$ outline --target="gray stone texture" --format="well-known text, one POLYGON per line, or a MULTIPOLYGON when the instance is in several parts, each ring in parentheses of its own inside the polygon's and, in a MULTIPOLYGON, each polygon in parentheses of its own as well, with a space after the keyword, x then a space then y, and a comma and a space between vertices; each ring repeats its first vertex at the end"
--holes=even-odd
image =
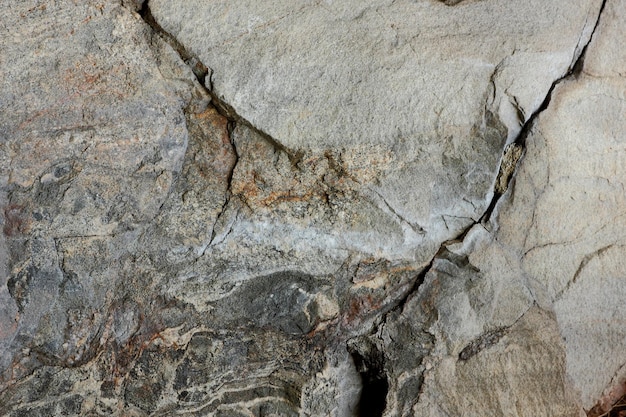
POLYGON ((626 134, 624 129, 626 78, 626 0, 527 1, 467 0, 267 1, 183 0, 4 0, 0 5, 0 322, 0 416, 86 416, 601 416, 626 393, 626 222, 626 134))

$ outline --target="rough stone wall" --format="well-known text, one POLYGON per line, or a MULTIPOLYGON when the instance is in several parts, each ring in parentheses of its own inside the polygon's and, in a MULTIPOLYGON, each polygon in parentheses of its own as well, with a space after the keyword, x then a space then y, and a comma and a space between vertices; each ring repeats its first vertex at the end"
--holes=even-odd
POLYGON ((3 0, 0 10, 0 415, 13 416, 592 416, 617 416, 626 390, 626 202, 626 0, 297 0, 3 0))

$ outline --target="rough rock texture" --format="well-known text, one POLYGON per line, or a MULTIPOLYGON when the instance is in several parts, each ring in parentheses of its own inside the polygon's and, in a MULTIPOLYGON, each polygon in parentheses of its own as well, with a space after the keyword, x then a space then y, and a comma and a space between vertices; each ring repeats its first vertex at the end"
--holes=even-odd
POLYGON ((626 0, 527 1, 464 0, 266 1, 5 0, 0 6, 0 288, 0 414, 10 416, 88 415, 117 416, 600 416, 626 393, 626 284, 626 139, 623 120, 626 114, 626 0))
MULTIPOLYGON (((270 2, 245 1, 235 7, 228 1, 186 1, 152 0, 148 5, 158 24, 210 69, 207 84, 215 97, 231 106, 238 116, 273 139, 292 154, 330 154, 348 177, 355 180, 376 204, 397 213, 404 232, 383 255, 394 258, 403 253, 422 262, 430 259, 442 241, 455 237, 484 213, 491 199, 492 185, 505 141, 517 135, 521 125, 539 107, 552 84, 572 66, 592 31, 600 1, 559 2, 521 1, 503 3, 491 1, 470 2, 451 8, 438 1, 389 1, 381 0, 270 2)), ((339 244, 349 250, 371 251, 383 249, 376 245, 339 244)))

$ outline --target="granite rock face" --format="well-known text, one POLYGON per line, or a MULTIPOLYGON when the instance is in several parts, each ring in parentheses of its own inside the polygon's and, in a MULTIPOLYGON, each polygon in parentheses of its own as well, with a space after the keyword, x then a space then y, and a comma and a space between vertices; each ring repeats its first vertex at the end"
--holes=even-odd
POLYGON ((528 1, 248 1, 7 0, 0 5, 0 216, 0 414, 10 416, 90 415, 153 416, 601 416, 626 393, 626 310, 622 301, 626 295, 626 134, 624 130, 626 78, 625 0, 528 1))

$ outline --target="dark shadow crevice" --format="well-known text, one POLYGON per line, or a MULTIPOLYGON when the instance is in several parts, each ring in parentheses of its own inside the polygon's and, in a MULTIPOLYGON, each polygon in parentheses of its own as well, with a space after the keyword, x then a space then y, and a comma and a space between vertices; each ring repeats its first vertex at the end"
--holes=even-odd
POLYGON ((185 64, 189 66, 199 83, 211 97, 211 102, 218 112, 220 114, 229 120, 231 127, 235 124, 240 124, 249 128, 269 143, 276 149, 285 153, 288 157, 293 167, 297 167, 303 156, 303 152, 290 149, 285 146, 267 133, 261 130, 244 118, 238 114, 232 106, 221 99, 216 93, 213 88, 213 71, 200 60, 198 56, 189 51, 182 43, 168 32, 157 22, 152 13, 149 6, 149 1, 145 1, 138 12, 144 21, 151 27, 153 31, 172 47, 177 53, 185 64))
POLYGON ((386 406, 386 400, 389 388, 389 381, 384 366, 385 362, 384 355, 366 336, 361 338, 353 339, 348 342, 348 351, 352 357, 355 366, 361 377, 362 383, 362 388, 357 409, 356 416, 361 417, 382 417, 386 406))

